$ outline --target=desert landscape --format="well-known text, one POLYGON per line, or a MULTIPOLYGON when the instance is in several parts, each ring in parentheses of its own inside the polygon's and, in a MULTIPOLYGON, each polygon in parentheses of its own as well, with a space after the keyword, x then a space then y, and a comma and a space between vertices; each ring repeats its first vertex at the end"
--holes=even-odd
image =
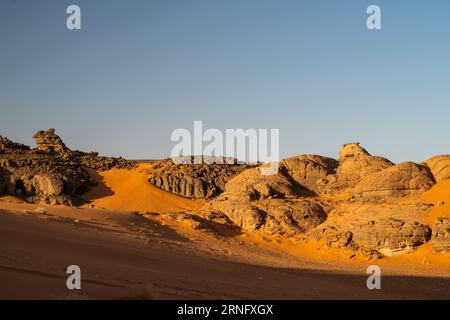
POLYGON ((438 155, 418 163, 410 162, 394 163, 384 157, 371 155, 359 142, 336 146, 337 159, 315 155, 297 155, 281 160, 278 173, 274 175, 260 174, 267 164, 228 163, 176 164, 170 159, 141 161, 101 156, 97 153, 70 150, 53 128, 35 133, 35 147, 29 147, 0 136, 0 299, 450 299, 450 155, 438 155), (82 290, 69 291, 66 286, 66 267, 77 264, 82 269, 82 290), (382 290, 368 290, 366 268, 374 263, 382 270, 382 290))

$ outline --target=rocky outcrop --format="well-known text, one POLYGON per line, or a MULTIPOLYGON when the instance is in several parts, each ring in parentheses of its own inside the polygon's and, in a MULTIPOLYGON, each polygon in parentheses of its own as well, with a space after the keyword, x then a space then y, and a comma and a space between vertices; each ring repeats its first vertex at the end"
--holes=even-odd
POLYGON ((450 253, 450 218, 440 217, 436 219, 434 232, 433 236, 432 243, 433 252, 440 253, 450 253))
POLYGON ((328 175, 335 174, 339 163, 337 160, 331 158, 315 155, 301 155, 289 158, 282 160, 280 164, 297 183, 302 186, 307 188, 312 191, 319 192, 319 188, 318 183, 327 177, 328 175))
POLYGON ((348 158, 350 158, 362 156, 370 156, 370 155, 367 151, 367 150, 362 147, 359 142, 354 142, 352 143, 348 143, 343 145, 339 153, 339 161, 341 162, 348 158))
POLYGON ((428 167, 411 162, 405 162, 363 177, 353 190, 353 193, 358 195, 370 197, 401 196, 422 193, 430 189, 435 183, 435 181, 428 167))
POLYGON ((169 192, 188 198, 194 198, 209 199, 214 197, 223 192, 226 184, 229 180, 241 172, 251 167, 245 164, 208 164, 204 163, 198 164, 190 164, 182 163, 176 164, 170 159, 153 162, 148 170, 149 178, 149 182, 157 187, 169 192))
POLYGON ((52 128, 46 131, 40 131, 34 135, 38 147, 34 149, 15 143, 4 137, 0 137, 0 194, 18 196, 30 202, 42 202, 53 204, 76 205, 79 201, 78 195, 86 191, 95 182, 84 169, 84 167, 107 169, 117 166, 133 166, 135 164, 120 158, 99 157, 97 153, 85 153, 68 149, 52 128))
POLYGON ((374 221, 364 224, 355 225, 351 231, 353 235, 352 240, 356 246, 366 249, 376 250, 382 254, 388 256, 403 254, 412 252, 418 247, 431 239, 431 231, 429 227, 423 224, 416 222, 405 222, 398 219, 389 218, 381 220, 374 221))
POLYGON ((207 204, 202 210, 203 212, 224 214, 237 226, 248 232, 259 231, 268 234, 274 235, 293 236, 304 233, 325 221, 327 215, 324 208, 321 204, 310 199, 266 199, 257 201, 253 200, 244 199, 234 196, 230 197, 225 193, 207 204))
POLYGON ((251 200, 266 199, 272 197, 291 197, 299 195, 313 195, 310 191, 299 184, 281 167, 277 174, 271 175, 266 175, 262 174, 262 171, 266 165, 264 166, 247 170, 238 175, 227 183, 225 189, 227 194, 236 196, 251 200))
POLYGON ((416 222, 406 222, 400 219, 388 218, 383 218, 361 223, 353 223, 349 226, 328 226, 314 231, 311 236, 319 240, 324 240, 329 247, 340 248, 347 247, 367 255, 386 256, 391 256, 400 255, 412 252, 431 239, 431 229, 426 225, 416 222))
POLYGON ((50 155, 57 155, 65 160, 78 163, 86 167, 100 171, 109 170, 113 168, 131 168, 135 166, 135 163, 126 160, 120 157, 102 157, 96 152, 92 152, 88 153, 79 151, 73 151, 66 147, 66 146, 60 137, 55 133, 55 129, 51 128, 46 131, 38 131, 33 137, 35 140, 37 145, 36 149, 50 155))
POLYGON ((0 136, 0 154, 2 150, 7 150, 5 149, 12 150, 27 150, 31 149, 29 147, 22 144, 17 143, 13 142, 7 138, 5 137, 0 136))
POLYGON ((368 151, 361 147, 359 143, 351 143, 343 145, 339 154, 339 161, 334 164, 336 166, 335 173, 331 172, 325 177, 316 183, 318 193, 323 194, 334 194, 339 193, 354 187, 365 177, 393 166, 394 164, 387 159, 382 157, 374 156, 370 155, 368 151))
POLYGON ((55 134, 55 129, 51 128, 46 131, 41 130, 36 133, 33 137, 35 140, 37 145, 36 149, 42 151, 50 153, 55 153, 61 155, 65 153, 69 152, 69 150, 58 135, 55 134))
POLYGON ((445 180, 450 179, 450 155, 439 155, 441 156, 436 156, 429 159, 424 162, 425 165, 429 167, 434 177, 437 182, 441 182, 445 180))
POLYGON ((261 174, 267 164, 263 166, 247 170, 236 176, 227 183, 223 194, 209 202, 202 210, 203 214, 217 213, 226 215, 235 225, 247 231, 260 231, 266 234, 292 236, 304 233, 322 223, 326 218, 326 210, 323 205, 312 197, 314 193, 302 186, 290 176, 285 168, 281 166, 278 173, 274 175, 265 175, 261 174))

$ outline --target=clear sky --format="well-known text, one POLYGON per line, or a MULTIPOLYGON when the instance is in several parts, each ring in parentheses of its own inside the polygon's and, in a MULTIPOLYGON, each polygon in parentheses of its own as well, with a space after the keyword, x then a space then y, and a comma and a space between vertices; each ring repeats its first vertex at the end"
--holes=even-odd
POLYGON ((450 154, 450 0, 419 1, 409 0, 328 0, 82 0, 1 0, 0 5, 0 134, 19 142, 33 145, 32 135, 36 130, 54 127, 69 147, 86 151, 96 150, 105 155, 122 155, 129 158, 159 158, 169 156, 174 143, 170 141, 170 133, 177 128, 192 129, 194 120, 202 120, 206 128, 279 128, 282 157, 305 153, 315 153, 336 157, 341 144, 358 140, 373 154, 385 155, 394 161, 421 161, 433 154, 450 154), (378 4, 382 11, 382 31, 369 31, 366 27, 366 9, 369 4, 378 4), (66 28, 66 6, 78 4, 82 11, 82 30, 70 31, 66 28))

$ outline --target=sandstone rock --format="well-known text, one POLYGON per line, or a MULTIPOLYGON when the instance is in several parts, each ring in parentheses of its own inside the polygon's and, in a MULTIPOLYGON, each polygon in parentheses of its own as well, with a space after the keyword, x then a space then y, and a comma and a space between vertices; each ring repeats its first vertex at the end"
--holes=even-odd
POLYGON ((242 164, 176 164, 170 159, 152 162, 151 168, 147 170, 150 177, 149 182, 157 187, 169 192, 188 198, 199 198, 208 199, 216 196, 224 191, 225 185, 229 180, 244 170, 253 166, 242 164))
POLYGON ((69 150, 58 135, 55 134, 55 129, 51 128, 46 131, 38 131, 33 137, 35 140, 37 145, 37 149, 42 151, 52 153, 56 153, 61 155, 69 151, 69 150))
POLYGON ((335 174, 331 173, 316 183, 318 192, 331 194, 341 192, 347 189, 355 187, 359 183, 362 178, 395 165, 386 158, 371 155, 357 143, 351 143, 349 144, 345 144, 340 151, 338 164, 335 174))
POLYGON ((312 194, 307 189, 300 185, 288 175, 285 171, 281 170, 275 175, 265 175, 261 174, 261 167, 246 170, 229 181, 226 185, 225 189, 227 194, 244 197, 250 200, 265 199, 271 197, 281 197, 290 196, 312 194))
POLYGON ((285 168, 288 174, 299 184, 315 192, 319 191, 318 184, 317 186, 318 181, 324 179, 331 174, 335 174, 339 163, 335 159, 314 155, 299 155, 299 156, 283 159, 280 163, 281 166, 285 168))
POLYGON ((344 144, 339 153, 339 161, 343 161, 347 158, 362 156, 370 156, 370 154, 362 147, 361 147, 359 142, 354 142, 356 143, 350 143, 344 144))
POLYGON ((12 142, 6 138, 0 137, 0 194, 7 194, 21 197, 28 201, 37 203, 42 202, 52 204, 61 204, 72 205, 78 202, 77 196, 87 190, 93 183, 92 179, 84 169, 84 166, 105 169, 109 169, 116 166, 125 167, 132 167, 136 164, 120 158, 99 157, 97 153, 87 153, 69 150, 52 128, 35 134, 37 149, 32 149, 23 145, 12 142))
POLYGON ((302 186, 291 177, 285 167, 281 166, 277 174, 273 175, 263 175, 264 166, 246 170, 232 179, 226 184, 224 193, 207 204, 202 210, 203 212, 224 214, 236 225, 246 231, 260 231, 268 234, 289 236, 293 236, 304 233, 325 221, 327 215, 323 206, 312 197, 314 193, 302 186))
POLYGON ((363 177, 353 190, 354 193, 363 196, 401 196, 419 193, 422 193, 430 189, 435 183, 435 181, 429 169, 425 166, 410 162, 405 162, 363 177))
POLYGON ((419 246, 430 240, 431 236, 431 231, 428 226, 415 222, 405 222, 398 219, 389 218, 372 221, 364 224, 355 224, 350 231, 353 235, 352 240, 356 246, 365 249, 370 249, 375 250, 387 256, 391 256, 408 253, 413 251, 419 246))
POLYGON ((254 201, 242 197, 230 196, 226 193, 208 203, 202 210, 209 213, 217 213, 226 215, 235 225, 246 231, 254 231, 258 230, 268 234, 276 235, 293 236, 304 233, 325 221, 327 215, 323 207, 315 201, 303 199, 262 199, 254 201))
POLYGON ((62 180, 58 177, 54 175, 53 176, 47 175, 35 175, 32 179, 31 187, 34 187, 36 193, 40 193, 45 196, 58 196, 64 194, 64 184, 62 180))
POLYGON ((428 166, 430 169, 434 177, 437 182, 441 182, 445 180, 450 179, 450 155, 439 155, 441 156, 436 156, 426 160, 424 164, 428 166))
POLYGON ((432 248, 433 252, 440 253, 450 253, 450 218, 440 217, 436 219, 435 228, 432 240, 432 248))

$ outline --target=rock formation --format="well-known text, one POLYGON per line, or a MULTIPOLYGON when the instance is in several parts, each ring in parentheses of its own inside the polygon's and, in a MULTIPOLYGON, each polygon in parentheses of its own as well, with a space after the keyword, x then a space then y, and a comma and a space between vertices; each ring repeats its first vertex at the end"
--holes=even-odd
POLYGON ((433 252, 440 253, 450 253, 450 218, 441 217, 436 219, 435 226, 434 234, 432 240, 433 252))
MULTIPOLYGON (((329 247, 346 247, 373 257, 388 256, 409 253, 430 240, 432 230, 423 222, 428 215, 429 205, 417 200, 413 196, 429 190, 436 182, 433 172, 428 166, 409 162, 395 164, 385 158, 371 155, 357 143, 345 144, 339 154, 339 160, 313 155, 302 155, 282 160, 277 175, 263 175, 261 170, 264 166, 249 169, 237 175, 226 183, 225 192, 208 203, 200 212, 204 217, 210 214, 225 215, 232 223, 246 231, 280 236, 299 237, 310 236, 318 240, 323 240, 329 247)), ((444 248, 448 243, 446 221, 443 226, 439 224, 439 232, 434 238, 436 248, 444 248)), ((435 174, 441 174, 445 171, 435 166, 435 174)))
POLYGON ((439 155, 441 156, 436 156, 429 159, 424 162, 425 165, 429 167, 433 175, 437 182, 441 182, 445 180, 450 179, 450 155, 439 155))
POLYGON ((84 192, 95 183, 84 169, 86 167, 97 169, 109 169, 116 166, 122 167, 126 166, 131 167, 135 165, 120 158, 99 157, 96 153, 85 153, 68 149, 58 135, 56 135, 53 128, 46 131, 39 131, 34 136, 37 146, 34 150, 21 144, 15 143, 4 137, 0 137, 0 195, 12 195, 21 197, 30 202, 42 202, 53 204, 73 205, 79 202, 78 195, 84 192))
POLYGON ((245 164, 218 164, 214 163, 210 164, 204 163, 199 164, 175 163, 170 159, 160 161, 156 161, 152 163, 148 173, 150 177, 149 182, 157 187, 169 192, 188 198, 194 198, 209 199, 214 197, 223 192, 226 183, 232 178, 243 171, 251 167, 245 164))
POLYGON ((202 213, 217 213, 226 215, 234 224, 247 231, 261 231, 265 233, 277 235, 292 236, 304 233, 326 220, 326 210, 320 202, 312 199, 314 193, 302 186, 289 175, 286 167, 280 166, 279 172, 274 175, 261 175, 262 167, 254 168, 247 170, 230 180, 226 185, 224 193, 210 202, 203 208, 202 213))
POLYGON ((70 152, 70 151, 63 142, 59 136, 55 134, 55 129, 51 128, 46 131, 38 131, 33 137, 37 145, 36 149, 44 152, 51 153, 55 153, 60 155, 64 155, 64 153, 70 152))
POLYGON ((353 193, 364 196, 376 196, 380 197, 389 196, 403 196, 413 194, 422 193, 430 189, 435 184, 435 180, 428 167, 411 162, 404 162, 380 171, 364 176, 358 183, 353 190, 353 193))
POLYGON ((337 160, 330 158, 314 155, 301 155, 289 158, 281 161, 281 166, 286 169, 290 176, 300 185, 305 187, 314 192, 318 192, 319 188, 318 184, 329 175, 335 174, 339 163, 337 160))

